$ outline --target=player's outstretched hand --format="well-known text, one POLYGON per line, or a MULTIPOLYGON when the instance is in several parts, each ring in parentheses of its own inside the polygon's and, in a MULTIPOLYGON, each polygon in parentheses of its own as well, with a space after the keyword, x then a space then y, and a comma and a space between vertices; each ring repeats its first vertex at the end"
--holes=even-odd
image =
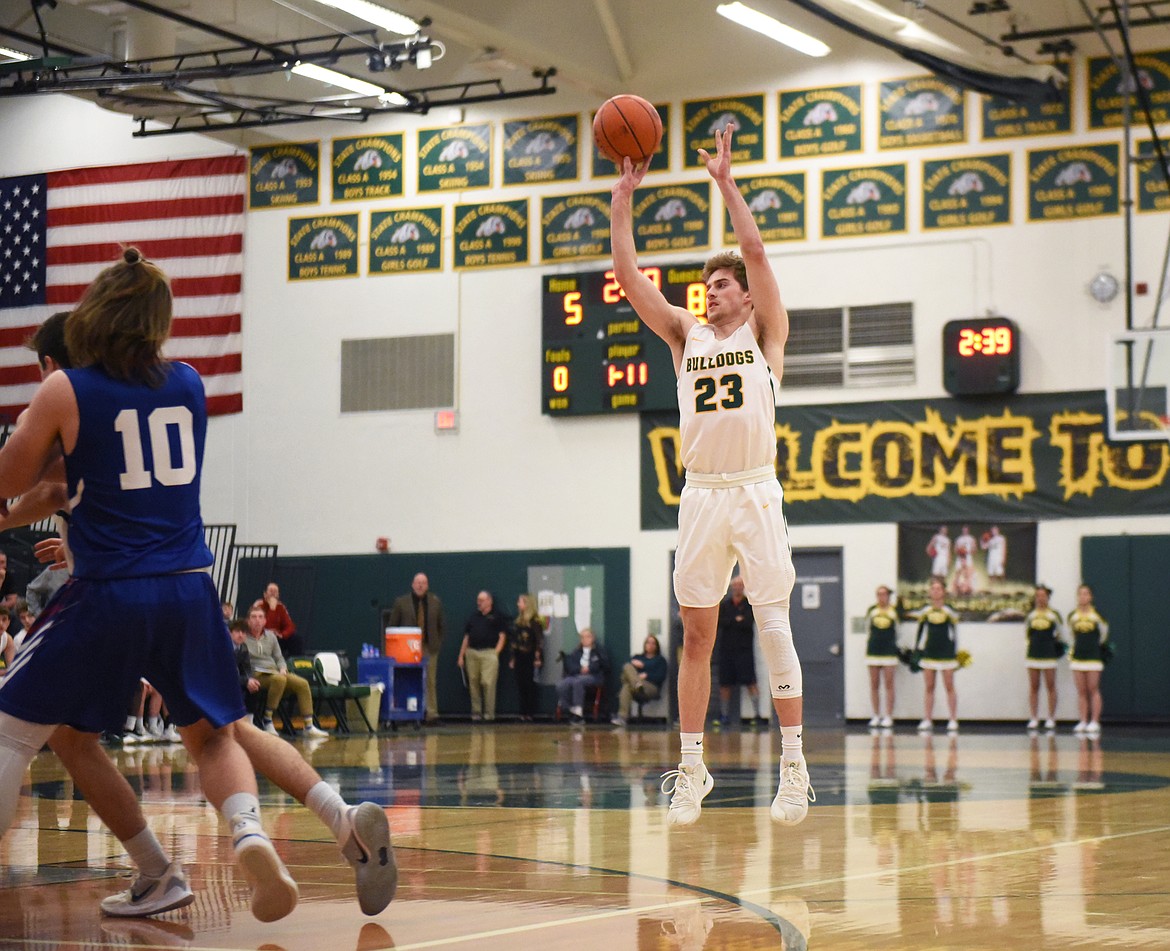
POLYGON ((636 164, 626 155, 622 160, 619 177, 612 190, 615 196, 620 194, 631 195, 636 188, 640 186, 650 166, 652 156, 646 158, 643 162, 636 164))
POLYGON ((53 569, 62 569, 67 567, 64 544, 60 538, 49 538, 36 543, 34 547, 34 554, 38 562, 47 564, 53 569))
POLYGON ((731 148, 733 129, 729 124, 724 130, 715 132, 716 154, 713 158, 706 149, 698 149, 699 154, 713 179, 719 180, 730 176, 731 148))

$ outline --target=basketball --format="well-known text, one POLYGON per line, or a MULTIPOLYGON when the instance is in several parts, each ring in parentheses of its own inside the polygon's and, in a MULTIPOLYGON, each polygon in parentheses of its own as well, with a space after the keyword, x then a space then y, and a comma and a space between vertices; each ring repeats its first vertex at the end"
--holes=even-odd
POLYGON ((606 101, 597 112, 593 122, 594 140, 600 152, 620 167, 623 158, 628 156, 635 165, 643 162, 657 150, 662 138, 662 123, 657 111, 651 103, 639 96, 626 94, 616 96, 606 101))

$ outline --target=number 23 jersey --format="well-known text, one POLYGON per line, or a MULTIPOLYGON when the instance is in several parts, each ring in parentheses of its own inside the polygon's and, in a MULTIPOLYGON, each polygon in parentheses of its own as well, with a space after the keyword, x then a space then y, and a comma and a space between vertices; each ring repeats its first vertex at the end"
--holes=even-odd
POLYGON ((679 407, 682 462, 686 470, 698 473, 732 473, 774 465, 776 451, 775 420, 775 382, 749 323, 745 323, 727 337, 719 340, 710 324, 697 324, 689 330, 679 370, 677 387, 679 407))
POLYGON ((205 392, 197 372, 186 363, 164 363, 164 381, 157 387, 117 380, 98 367, 65 370, 76 396, 79 421, 77 443, 65 462, 71 508, 69 542, 74 558, 74 574, 81 578, 107 579, 151 576, 204 568, 213 562, 205 541, 200 510, 200 479, 207 424, 205 392))

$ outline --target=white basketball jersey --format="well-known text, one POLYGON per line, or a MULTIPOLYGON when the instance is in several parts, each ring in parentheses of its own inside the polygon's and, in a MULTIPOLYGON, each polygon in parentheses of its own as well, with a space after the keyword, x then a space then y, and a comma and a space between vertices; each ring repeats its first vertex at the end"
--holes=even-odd
POLYGON ((774 464, 776 452, 774 379, 750 326, 746 322, 727 338, 718 340, 712 326, 699 324, 690 329, 684 348, 677 386, 679 407, 682 463, 690 473, 733 473, 774 464))

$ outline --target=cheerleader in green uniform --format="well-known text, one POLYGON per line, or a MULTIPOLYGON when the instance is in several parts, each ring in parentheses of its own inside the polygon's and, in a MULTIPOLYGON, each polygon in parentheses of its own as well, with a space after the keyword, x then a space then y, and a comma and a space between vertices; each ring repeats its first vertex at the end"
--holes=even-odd
POLYGON ((943 579, 936 577, 930 581, 929 592, 930 603, 920 612, 915 648, 920 654, 920 664, 924 678, 924 717, 917 727, 920 732, 930 732, 932 728, 936 672, 942 672, 950 716, 946 731, 953 733, 958 731, 957 708, 957 697, 954 684, 954 673, 959 665, 957 658, 957 631, 958 615, 945 601, 945 588, 943 579))
POLYGON ((891 589, 883 585, 876 589, 877 603, 868 609, 866 619, 868 630, 866 661, 869 671, 871 701, 873 716, 868 723, 870 727, 893 727, 892 715, 895 702, 894 673, 899 662, 897 639, 898 608, 891 602, 891 589), (886 715, 881 717, 880 701, 881 685, 884 680, 886 699, 886 715))
POLYGON ((1074 728, 1074 733, 1099 734, 1102 703, 1099 684, 1104 663, 1103 646, 1108 640, 1108 624, 1094 608, 1092 589, 1083 583, 1077 590, 1077 607, 1067 616, 1067 626, 1072 638, 1070 663, 1078 698, 1079 721, 1074 728))
POLYGON ((1058 658, 1063 655, 1062 626, 1060 615, 1049 606, 1051 588, 1041 583, 1035 589, 1033 610, 1025 617, 1024 623, 1027 642, 1026 663, 1029 679, 1029 701, 1031 717, 1027 725, 1029 732, 1038 729, 1039 696, 1041 677, 1043 677, 1048 699, 1048 717, 1045 723, 1045 730, 1054 730, 1057 700, 1055 674, 1058 658))

